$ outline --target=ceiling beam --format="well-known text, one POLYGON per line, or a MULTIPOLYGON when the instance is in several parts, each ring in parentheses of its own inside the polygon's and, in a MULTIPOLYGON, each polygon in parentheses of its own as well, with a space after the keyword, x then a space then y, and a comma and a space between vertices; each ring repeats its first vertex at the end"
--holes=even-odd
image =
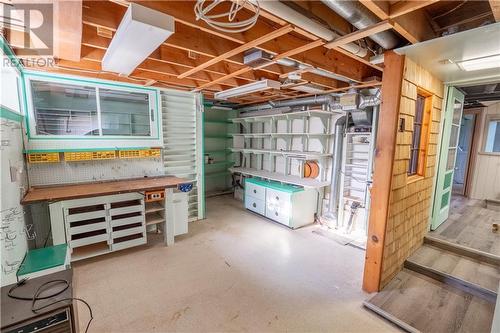
POLYGON ((500 1, 498 0, 489 0, 489 3, 494 17, 496 22, 500 22, 500 1))
POLYGON ((76 0, 72 1, 53 1, 53 18, 54 56, 58 58, 74 61, 78 61, 80 57, 82 29, 82 0, 76 0))
POLYGON ((358 30, 349 34, 342 36, 329 43, 325 44, 325 47, 330 48, 340 47, 341 46, 358 40, 380 32, 388 30, 393 28, 392 22, 385 20, 373 25, 363 29, 358 30))
MULTIPOLYGON (((306 44, 285 52, 274 57, 272 61, 257 67, 260 69, 266 67, 272 64, 278 60, 286 57, 290 57, 296 54, 304 52, 304 49, 309 47, 309 49, 315 48, 319 45, 325 42, 318 40, 311 43, 306 44)), ((247 66, 236 72, 227 75, 217 80, 204 84, 200 87, 194 90, 198 91, 206 88, 213 84, 217 83, 222 82, 226 79, 228 79, 245 72, 254 70, 254 67, 247 66)), ((333 79, 332 82, 336 82, 333 79)))
POLYGON ((437 37, 431 26, 431 24, 422 9, 422 7, 413 10, 411 14, 398 15, 398 12, 409 10, 403 7, 403 2, 415 3, 429 5, 431 1, 401 1, 400 8, 396 7, 396 16, 392 17, 391 14, 391 7, 399 3, 391 5, 389 1, 363 0, 359 1, 380 19, 383 20, 391 19, 394 30, 401 35, 411 43, 415 43, 437 37))
POLYGON ((409 13, 430 5, 439 1, 440 0, 430 0, 422 1, 424 0, 416 1, 401 0, 391 5, 389 11, 389 18, 395 18, 409 13))
MULTIPOLYGON (((240 45, 233 42, 219 38, 181 23, 176 22, 176 32, 169 38, 165 42, 160 49, 177 49, 182 52, 186 52, 182 57, 183 61, 187 60, 187 52, 192 51, 199 55, 204 59, 208 57, 215 57, 222 53, 240 45)), ((278 76, 293 70, 276 64, 273 64, 259 70, 259 75, 253 71, 249 71, 239 72, 238 70, 244 67, 243 60, 243 56, 240 54, 210 66, 204 70, 212 70, 224 71, 224 75, 235 72, 240 73, 237 77, 241 77, 259 79, 262 77, 274 79, 273 76, 278 76)), ((84 13, 83 44, 106 49, 111 40, 107 37, 97 36, 96 27, 104 27, 113 31, 117 29, 112 25, 113 20, 107 21, 105 18, 108 13, 95 10, 89 12, 84 7, 84 13)), ((321 40, 317 40, 308 44, 300 45, 301 49, 296 50, 302 52, 324 44, 321 40)), ((332 86, 331 80, 325 78, 317 75, 313 75, 313 82, 323 85, 332 86)), ((344 64, 341 59, 333 59, 331 55, 322 58, 329 61, 333 65, 339 64, 340 68, 344 64)), ((359 69, 355 67, 349 69, 350 74, 359 69)), ((174 62, 182 61, 175 58, 170 60, 174 62)), ((233 75, 227 78, 234 78, 233 75)), ((150 57, 155 55, 155 51, 150 57)), ((164 58, 168 61, 170 58, 164 58)))
POLYGON ((256 39, 239 46, 216 57, 210 60, 205 63, 185 72, 178 76, 179 78, 183 78, 202 70, 216 63, 236 55, 253 48, 261 44, 271 40, 288 33, 292 31, 293 27, 290 25, 286 25, 278 29, 256 39))
POLYGON ((366 0, 358 0, 366 7, 379 18, 382 20, 385 20, 389 18, 390 7, 390 3, 388 1, 366 0))
MULTIPOLYGON (((258 20, 256 24, 250 29, 242 33, 228 33, 217 31, 207 25, 203 22, 197 21, 194 12, 194 1, 139 1, 141 5, 154 9, 175 17, 176 21, 193 27, 211 34, 214 41, 218 41, 224 39, 243 44, 266 34, 276 29, 276 26, 264 20, 258 20)), ((323 52, 314 50, 312 52, 308 52, 295 57, 295 59, 336 73, 350 78, 356 81, 362 80, 362 78, 373 75, 373 69, 345 55, 335 51, 330 55, 348 66, 329 67, 332 63, 328 61, 325 63, 323 59, 323 52)), ((275 40, 262 44, 259 48, 274 54, 279 54, 287 50, 302 46, 305 39, 291 34, 287 34, 280 37, 275 40)), ((89 6, 99 6, 100 2, 92 1, 88 1, 89 6)), ((174 33, 169 39, 175 36, 174 33)))

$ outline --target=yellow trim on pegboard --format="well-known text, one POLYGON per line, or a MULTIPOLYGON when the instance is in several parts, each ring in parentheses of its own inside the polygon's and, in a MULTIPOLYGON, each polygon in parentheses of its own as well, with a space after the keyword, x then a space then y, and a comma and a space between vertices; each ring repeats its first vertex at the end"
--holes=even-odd
POLYGON ((134 158, 145 158, 156 157, 160 157, 161 155, 160 149, 148 149, 144 150, 120 150, 119 153, 119 158, 125 158, 123 159, 134 158))
POLYGON ((29 163, 56 163, 60 161, 59 153, 55 152, 57 153, 35 153, 27 154, 27 158, 29 163))
POLYGON ((98 160, 102 160, 115 159, 116 155, 115 151, 95 151, 93 152, 66 152, 64 153, 64 157, 65 161, 81 161, 98 160))

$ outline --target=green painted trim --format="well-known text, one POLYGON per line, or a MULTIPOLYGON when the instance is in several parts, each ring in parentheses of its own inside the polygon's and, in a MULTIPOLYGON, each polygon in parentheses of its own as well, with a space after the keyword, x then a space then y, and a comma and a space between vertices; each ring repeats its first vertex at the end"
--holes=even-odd
POLYGON ((160 115, 161 109, 159 98, 159 90, 154 88, 150 88, 129 84, 116 83, 104 80, 94 79, 82 79, 72 76, 57 74, 49 74, 33 71, 28 71, 24 70, 22 74, 24 104, 26 112, 26 126, 28 141, 37 140, 44 140, 48 141, 55 140, 85 140, 89 141, 98 140, 159 140, 161 137, 161 130, 160 125, 161 119, 160 115), (27 89, 26 87, 31 77, 38 77, 52 79, 56 79, 72 83, 76 82, 94 85, 128 88, 155 93, 156 111, 157 136, 153 137, 123 136, 105 136, 77 137, 69 136, 55 137, 51 136, 45 137, 40 136, 34 137, 31 134, 29 123, 29 114, 27 100, 27 89))
POLYGON ((110 86, 131 88, 153 92, 158 91, 157 89, 153 88, 143 87, 143 86, 124 83, 115 82, 106 80, 96 79, 91 79, 81 78, 81 79, 77 76, 66 75, 60 74, 54 74, 48 73, 29 70, 25 70, 25 74, 28 76, 34 76, 48 78, 53 78, 60 79, 73 82, 78 82, 94 84, 98 84, 110 86))
POLYGON ((120 148, 113 147, 109 148, 95 148, 73 149, 58 149, 36 150, 24 150, 24 153, 42 153, 63 152, 83 152, 104 151, 122 151, 139 150, 143 150, 152 149, 152 147, 134 147, 120 148))
POLYGON ((24 67, 23 67, 21 62, 17 56, 15 54, 8 43, 3 36, 4 35, 0 35, 0 45, 2 50, 12 63, 14 63, 18 71, 22 73, 24 71, 24 67))
POLYGON ((0 118, 10 120, 21 123, 24 117, 20 114, 9 108, 2 105, 0 105, 0 118))
POLYGON ((206 197, 205 188, 206 184, 205 177, 206 179, 205 170, 204 160, 205 152, 205 122, 204 117, 205 119, 204 106, 204 96, 205 95, 201 94, 201 103, 200 103, 202 115, 201 116, 201 137, 202 143, 201 141, 202 161, 201 165, 202 171, 202 198, 201 202, 203 215, 202 218, 206 218, 206 197))
POLYGON ((258 185, 265 187, 288 193, 294 193, 304 191, 304 188, 297 186, 287 184, 283 184, 279 182, 275 181, 271 181, 258 178, 248 178, 244 181, 247 183, 258 185))

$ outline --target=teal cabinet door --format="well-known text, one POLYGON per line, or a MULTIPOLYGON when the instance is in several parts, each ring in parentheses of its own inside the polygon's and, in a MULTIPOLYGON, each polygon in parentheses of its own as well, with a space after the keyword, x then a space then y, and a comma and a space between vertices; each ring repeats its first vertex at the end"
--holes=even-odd
POLYGON ((448 95, 446 103, 441 144, 439 156, 437 180, 434 198, 432 219, 431 226, 431 230, 434 230, 448 218, 450 205, 455 167, 458 145, 459 135, 463 109, 464 101, 464 94, 455 88, 451 86, 448 91, 448 95))

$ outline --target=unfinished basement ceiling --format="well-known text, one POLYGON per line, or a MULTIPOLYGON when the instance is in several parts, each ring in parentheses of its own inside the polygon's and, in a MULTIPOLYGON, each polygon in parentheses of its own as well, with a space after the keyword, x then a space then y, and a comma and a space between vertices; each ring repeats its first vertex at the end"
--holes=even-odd
MULTIPOLYGON (((82 55, 78 60, 59 57, 54 68, 38 68, 48 71, 122 81, 131 83, 193 91, 202 91, 207 98, 213 98, 214 93, 246 85, 264 79, 279 81, 284 85, 279 88, 232 98, 229 102, 244 104, 249 104, 342 91, 352 84, 377 83, 381 78, 384 64, 371 62, 376 54, 381 54, 388 48, 421 42, 443 35, 493 22, 494 16, 488 1, 429 1, 425 2, 405 1, 296 1, 261 1, 260 15, 255 26, 241 33, 229 33, 217 30, 196 18, 194 7, 197 1, 136 1, 141 5, 175 17, 175 33, 170 37, 128 76, 119 76, 115 73, 103 71, 101 63, 128 6, 128 1, 116 0, 112 1, 73 1, 71 6, 80 5, 81 19, 76 16, 64 23, 80 29, 81 39, 73 38, 71 49, 77 49, 76 54, 82 55), (273 58, 281 60, 264 67, 252 68, 243 62, 244 53, 253 49, 267 51, 273 58), (285 6, 286 13, 270 10, 285 6), (349 6, 356 9, 355 13, 348 10, 349 6), (376 36, 391 36, 380 39, 376 36), (387 39, 394 42, 386 44, 387 39)), ((235 20, 244 20, 254 14, 250 9, 243 9, 235 20)), ((23 51, 11 43, 17 53, 23 51)), ((7 33, 15 36, 15 30, 7 33)))
POLYGON ((460 87, 460 89, 464 92, 465 96, 465 107, 473 107, 482 106, 486 102, 496 101, 500 101, 500 81, 495 82, 479 85, 460 87))

